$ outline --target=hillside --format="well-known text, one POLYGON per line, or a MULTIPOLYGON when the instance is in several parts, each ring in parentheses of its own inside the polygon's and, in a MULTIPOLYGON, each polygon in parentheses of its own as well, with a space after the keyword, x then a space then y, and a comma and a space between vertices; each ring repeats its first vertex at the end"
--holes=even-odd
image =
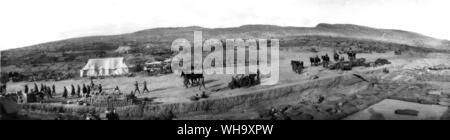
MULTIPOLYGON (((1 72, 16 72, 36 74, 40 72, 51 71, 58 71, 75 75, 78 71, 90 58, 123 56, 131 67, 147 61, 164 59, 171 56, 170 46, 172 41, 179 38, 193 39, 193 31, 203 31, 203 39, 214 38, 220 39, 231 38, 276 38, 280 39, 280 47, 305 46, 344 47, 356 46, 367 49, 378 50, 411 49, 419 51, 440 51, 444 50, 448 52, 450 49, 450 42, 445 40, 436 39, 416 33, 398 30, 380 29, 348 24, 319 24, 315 27, 286 27, 271 25, 244 25, 239 27, 227 28, 206 28, 194 26, 188 27, 158 28, 144 30, 126 34, 107 36, 95 36, 75 38, 52 42, 44 43, 26 47, 1 51, 1 72), (120 46, 129 46, 132 48, 128 54, 119 54, 114 51, 120 46)), ((47 73, 40 73, 44 75, 47 73)))
POLYGON ((289 36, 329 36, 355 38, 390 42, 437 49, 450 49, 450 41, 437 39, 412 32, 397 30, 379 29, 356 25, 346 24, 328 24, 322 23, 314 27, 284 27, 272 25, 244 25, 239 27, 227 28, 205 28, 196 26, 186 27, 162 28, 157 28, 139 31, 132 33, 119 35, 82 37, 40 44, 16 49, 6 50, 5 52, 40 50, 45 51, 71 50, 75 51, 77 50, 96 49, 96 45, 91 45, 96 42, 101 42, 115 44, 119 44, 129 42, 143 43, 154 42, 170 42, 178 38, 183 38, 192 39, 193 31, 203 31, 204 38, 283 38, 289 36))

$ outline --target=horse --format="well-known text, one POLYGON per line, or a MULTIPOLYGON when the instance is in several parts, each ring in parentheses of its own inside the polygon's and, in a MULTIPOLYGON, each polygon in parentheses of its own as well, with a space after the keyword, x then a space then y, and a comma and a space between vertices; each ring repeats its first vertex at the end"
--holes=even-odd
POLYGON ((316 66, 320 65, 321 61, 321 60, 318 55, 314 57, 314 65, 316 66))
POLYGON ((315 59, 312 57, 310 57, 310 62, 311 66, 315 66, 315 59))
POLYGON ((303 61, 299 61, 291 60, 291 64, 293 71, 297 73, 301 73, 302 69, 304 68, 304 64, 303 61))
POLYGON ((329 61, 330 63, 330 59, 328 55, 329 54, 325 54, 327 55, 321 56, 323 61, 322 65, 323 63, 323 67, 326 67, 324 68, 328 67, 329 61))

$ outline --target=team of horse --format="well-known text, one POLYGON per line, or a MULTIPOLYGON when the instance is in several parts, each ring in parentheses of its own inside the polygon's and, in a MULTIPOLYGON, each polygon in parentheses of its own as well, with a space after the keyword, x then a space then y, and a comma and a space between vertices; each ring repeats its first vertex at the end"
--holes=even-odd
POLYGON ((233 76, 231 81, 228 85, 229 88, 231 89, 244 87, 248 87, 256 85, 261 83, 260 74, 259 70, 258 69, 257 73, 247 74, 240 74, 233 76))
MULTIPOLYGON (((365 59, 363 58, 357 59, 356 56, 356 52, 350 50, 346 52, 348 56, 349 61, 345 63, 345 58, 335 51, 333 55, 333 60, 334 58, 335 63, 331 63, 331 61, 329 55, 327 54, 321 56, 317 55, 313 57, 310 57, 310 63, 312 67, 318 66, 322 65, 324 68, 333 69, 351 70, 353 68, 351 67, 360 66, 366 66, 365 59)), ((291 62, 292 70, 296 73, 300 74, 305 67, 303 65, 303 61, 301 61, 291 60, 291 62)))
POLYGON ((183 77, 183 83, 186 88, 188 88, 190 86, 199 86, 199 89, 201 89, 202 85, 206 90, 205 84, 205 80, 203 79, 205 79, 203 74, 189 73, 187 74, 183 72, 181 73, 181 77, 183 77))
POLYGON ((300 74, 304 68, 304 62, 302 61, 291 60, 291 62, 292 70, 296 73, 300 74))
MULTIPOLYGON (((330 58, 327 53, 326 55, 320 56, 320 58, 317 54, 315 57, 310 57, 310 62, 311 66, 316 66, 323 65, 323 67, 327 68, 330 63, 330 58)), ((302 73, 303 69, 305 69, 304 63, 303 61, 291 60, 291 63, 292 69, 294 72, 299 74, 302 73)), ((339 61, 339 56, 336 52, 334 55, 334 57, 335 61, 339 61)))
MULTIPOLYGON (((256 73, 246 74, 239 74, 232 76, 232 79, 230 83, 229 81, 228 87, 232 89, 236 88, 245 87, 249 87, 255 85, 260 84, 261 80, 260 79, 260 72, 258 69, 256 73)), ((205 79, 204 74, 189 73, 181 72, 181 76, 183 79, 183 83, 185 88, 199 86, 199 90, 203 89, 202 88, 206 89, 205 83, 205 79)))
MULTIPOLYGON (((333 60, 334 58, 335 63, 331 63, 330 58, 327 53, 324 55, 319 57, 317 54, 315 57, 310 57, 311 66, 318 66, 322 64, 323 67, 332 70, 343 70, 345 71, 352 70, 353 67, 363 66, 364 67, 371 67, 383 65, 391 63, 388 60, 384 59, 377 59, 377 61, 373 62, 366 62, 366 58, 357 58, 356 56, 357 52, 350 50, 346 52, 345 52, 348 56, 348 61, 345 61, 345 60, 344 56, 341 56, 335 51, 333 55, 333 60)), ((292 60, 291 63, 294 72, 299 73, 301 73, 302 69, 304 69, 303 65, 300 68, 299 64, 303 64, 303 62, 301 61, 296 61, 292 60)))

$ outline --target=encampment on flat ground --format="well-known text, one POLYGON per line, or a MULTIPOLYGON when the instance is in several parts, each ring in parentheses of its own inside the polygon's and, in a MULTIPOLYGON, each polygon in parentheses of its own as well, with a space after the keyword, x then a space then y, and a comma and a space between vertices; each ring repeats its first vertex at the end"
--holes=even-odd
POLYGON ((128 67, 125 63, 123 57, 118 57, 116 58, 108 58, 94 59, 90 59, 84 67, 84 68, 80 70, 80 77, 84 77, 89 76, 89 77, 94 76, 104 76, 123 75, 129 73, 129 71, 128 67))

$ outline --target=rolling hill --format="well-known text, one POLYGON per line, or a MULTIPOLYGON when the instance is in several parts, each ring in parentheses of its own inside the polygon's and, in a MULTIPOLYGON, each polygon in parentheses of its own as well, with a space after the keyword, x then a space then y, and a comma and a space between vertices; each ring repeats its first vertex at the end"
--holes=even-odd
POLYGON ((325 47, 347 47, 353 45, 392 50, 392 48, 399 47, 403 48, 408 47, 417 48, 432 51, 450 51, 450 41, 438 39, 415 33, 406 31, 386 29, 379 29, 357 25, 345 24, 327 24, 323 23, 313 27, 286 27, 271 25, 244 25, 239 27, 223 28, 206 28, 195 26, 188 27, 156 28, 125 34, 106 36, 92 36, 68 39, 1 51, 1 72, 9 72, 14 71, 32 73, 39 71, 68 71, 74 73, 90 58, 103 57, 122 56, 126 57, 126 61, 132 65, 146 61, 150 59, 162 59, 171 56, 170 48, 171 42, 178 38, 185 38, 189 40, 193 40, 193 31, 203 31, 203 39, 214 38, 218 39, 235 38, 275 38, 280 39, 280 47, 292 46, 325 45, 325 47), (118 54, 113 52, 119 47, 124 45, 132 48, 130 54, 118 54))
POLYGON ((150 42, 170 42, 178 38, 182 38, 193 39, 193 31, 203 31, 204 38, 280 38, 292 36, 325 36, 342 37, 373 40, 389 42, 429 48, 442 49, 450 50, 450 41, 437 39, 416 33, 399 30, 381 29, 349 24, 328 24, 322 23, 314 27, 286 27, 271 25, 244 25, 239 27, 225 28, 205 28, 196 26, 186 27, 162 28, 157 28, 139 31, 132 33, 108 36, 95 36, 75 38, 52 42, 45 43, 14 49, 4 51, 4 52, 25 51, 40 51, 57 51, 62 49, 66 49, 75 51, 77 50, 94 49, 82 47, 96 42, 100 42, 116 44, 127 42, 147 43, 150 42))

